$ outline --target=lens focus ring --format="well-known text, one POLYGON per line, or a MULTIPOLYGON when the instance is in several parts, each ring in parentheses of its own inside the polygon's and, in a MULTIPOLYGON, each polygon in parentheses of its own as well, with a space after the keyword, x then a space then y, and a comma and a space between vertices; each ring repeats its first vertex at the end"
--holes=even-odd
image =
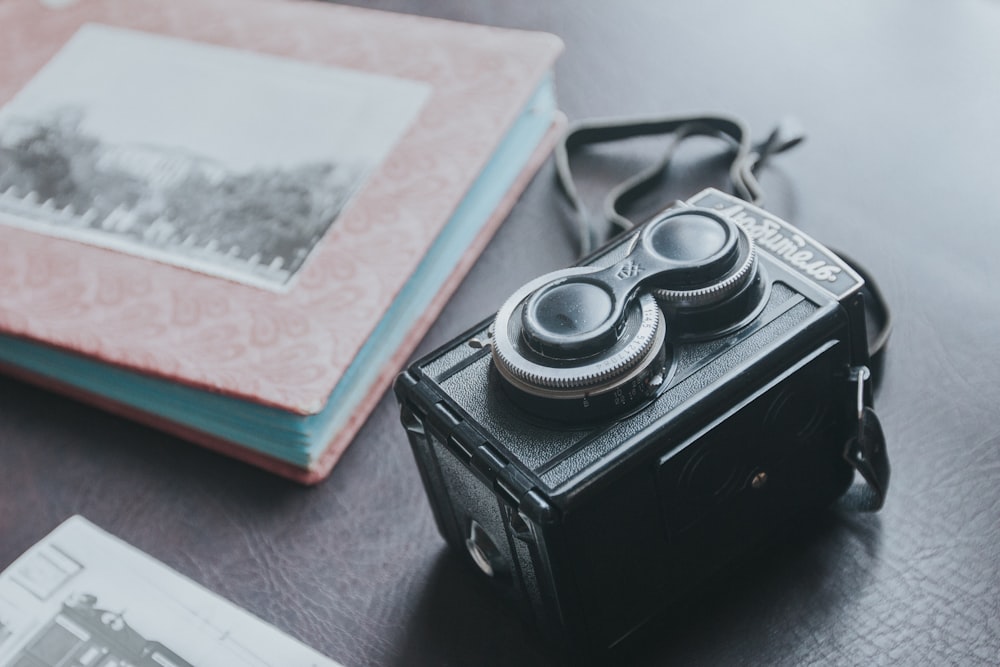
POLYGON ((650 292, 665 306, 672 306, 686 308, 696 308, 711 305, 725 299, 738 290, 754 277, 757 262, 756 248, 751 239, 745 238, 746 250, 742 253, 745 258, 733 272, 718 282, 701 288, 687 290, 681 289, 651 288, 650 292))

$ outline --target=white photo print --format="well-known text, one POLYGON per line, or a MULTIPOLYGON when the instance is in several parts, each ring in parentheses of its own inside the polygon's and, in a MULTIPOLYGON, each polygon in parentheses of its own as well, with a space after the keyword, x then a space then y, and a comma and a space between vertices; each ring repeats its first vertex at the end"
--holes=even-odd
POLYGON ((417 116, 430 90, 426 84, 89 23, 81 28, 37 75, 0 111, 0 222, 114 249, 277 291, 285 291, 308 255, 417 116))

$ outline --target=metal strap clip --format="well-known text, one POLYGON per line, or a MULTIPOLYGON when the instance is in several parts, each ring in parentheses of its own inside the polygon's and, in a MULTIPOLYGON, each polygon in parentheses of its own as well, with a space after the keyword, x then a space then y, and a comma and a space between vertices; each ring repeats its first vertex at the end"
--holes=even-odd
POLYGON ((854 511, 870 512, 879 510, 883 506, 890 479, 890 470, 884 434, 879 419, 871 406, 867 405, 870 392, 866 392, 866 383, 871 379, 871 372, 867 366, 860 366, 851 369, 849 380, 857 384, 857 414, 858 422, 857 433, 847 441, 843 451, 843 459, 859 473, 864 483, 855 483, 839 501, 839 506, 854 511))

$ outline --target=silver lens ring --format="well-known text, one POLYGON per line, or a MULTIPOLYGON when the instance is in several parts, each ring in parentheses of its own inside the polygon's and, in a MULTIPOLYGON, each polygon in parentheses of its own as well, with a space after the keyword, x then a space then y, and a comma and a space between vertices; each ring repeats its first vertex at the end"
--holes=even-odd
POLYGON ((652 295, 643 293, 631 307, 636 310, 628 315, 632 318, 627 340, 623 340, 607 353, 580 360, 576 363, 553 359, 551 366, 546 360, 526 349, 519 335, 520 310, 533 292, 559 278, 596 272, 598 267, 575 267, 546 275, 528 283, 515 292, 499 310, 492 329, 492 356, 497 369, 506 381, 524 392, 547 397, 574 398, 610 390, 630 380, 656 358, 664 342, 666 326, 663 314, 652 295))
POLYGON ((741 254, 745 255, 744 259, 735 270, 718 282, 700 288, 689 290, 679 290, 653 287, 649 290, 665 307, 696 308, 711 305, 722 301, 731 295, 737 292, 752 279, 756 272, 757 258, 756 245, 740 227, 740 242, 743 246, 741 254))

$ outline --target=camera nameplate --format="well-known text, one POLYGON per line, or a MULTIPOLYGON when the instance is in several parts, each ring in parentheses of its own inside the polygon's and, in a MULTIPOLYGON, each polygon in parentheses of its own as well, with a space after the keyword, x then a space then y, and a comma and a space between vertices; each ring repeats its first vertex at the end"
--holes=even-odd
POLYGON ((837 298, 844 299, 864 286, 864 280, 852 267, 822 244, 788 223, 745 201, 709 187, 688 200, 688 204, 714 210, 727 217, 744 229, 758 248, 797 272, 837 298))

